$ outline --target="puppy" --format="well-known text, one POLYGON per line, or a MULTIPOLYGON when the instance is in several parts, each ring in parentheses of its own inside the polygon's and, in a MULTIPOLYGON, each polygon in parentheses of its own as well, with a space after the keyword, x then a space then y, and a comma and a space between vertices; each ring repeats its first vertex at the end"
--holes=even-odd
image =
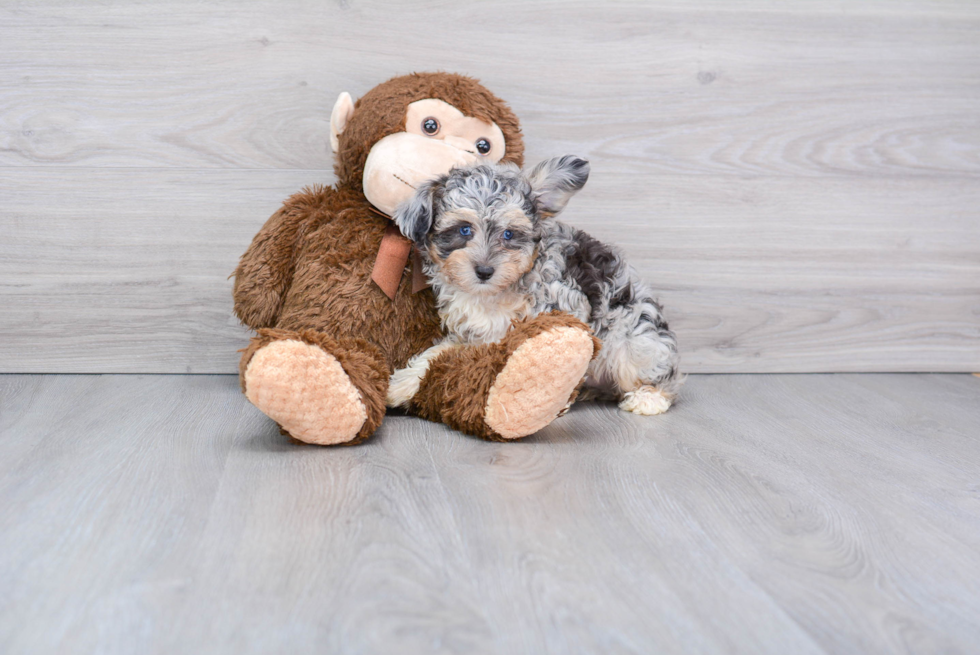
POLYGON ((572 155, 545 161, 526 174, 513 165, 484 165, 458 169, 420 186, 412 198, 397 209, 393 219, 403 234, 414 242, 421 255, 424 271, 433 289, 446 338, 411 360, 406 368, 396 371, 389 382, 388 406, 405 406, 415 395, 431 361, 447 349, 466 344, 491 343, 503 337, 515 321, 558 309, 588 323, 603 347, 589 367, 579 399, 616 399, 623 410, 645 415, 660 414, 669 408, 681 383, 676 342, 649 287, 637 275, 618 249, 601 243, 584 232, 553 219, 588 179, 589 163, 572 155))

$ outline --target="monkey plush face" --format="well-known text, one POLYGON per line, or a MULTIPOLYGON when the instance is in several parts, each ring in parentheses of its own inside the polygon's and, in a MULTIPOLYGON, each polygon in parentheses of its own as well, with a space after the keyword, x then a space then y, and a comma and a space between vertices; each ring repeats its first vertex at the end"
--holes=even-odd
POLYGON ((366 197, 374 206, 390 216, 399 204, 410 198, 422 182, 445 173, 454 167, 476 164, 482 160, 497 164, 503 156, 506 146, 502 132, 497 125, 466 116, 455 107, 439 99, 425 99, 408 104, 405 122, 405 130, 385 137, 372 146, 366 161, 363 179, 363 189, 366 197))
POLYGON ((520 165, 524 153, 517 119, 506 105, 474 80, 462 76, 443 73, 426 73, 395 78, 373 89, 354 105, 348 93, 340 94, 331 116, 331 144, 337 156, 336 168, 340 184, 359 187, 369 202, 382 212, 391 215, 397 206, 410 198, 421 183, 444 174, 454 167, 485 163, 512 162, 520 165))

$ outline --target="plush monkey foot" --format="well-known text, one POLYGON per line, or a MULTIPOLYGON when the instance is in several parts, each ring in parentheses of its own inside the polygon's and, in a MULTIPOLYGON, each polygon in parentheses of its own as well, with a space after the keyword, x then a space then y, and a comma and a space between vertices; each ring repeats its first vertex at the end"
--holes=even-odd
POLYGON ((257 349, 249 362, 244 374, 246 397, 259 409, 282 426, 294 438, 307 443, 326 445, 350 442, 357 436, 367 418, 367 412, 360 393, 335 357, 316 346, 297 340, 290 339, 271 342, 257 349))
POLYGON ((620 409, 637 414, 649 416, 661 414, 667 411, 671 405, 671 398, 665 395, 655 387, 644 385, 634 391, 626 393, 619 405, 620 409))
POLYGON ((593 338, 586 330, 575 327, 564 326, 554 328, 528 339, 516 349, 495 379, 488 394, 484 420, 489 427, 503 438, 514 439, 530 435, 545 427, 567 408, 572 393, 583 379, 594 352, 593 338))

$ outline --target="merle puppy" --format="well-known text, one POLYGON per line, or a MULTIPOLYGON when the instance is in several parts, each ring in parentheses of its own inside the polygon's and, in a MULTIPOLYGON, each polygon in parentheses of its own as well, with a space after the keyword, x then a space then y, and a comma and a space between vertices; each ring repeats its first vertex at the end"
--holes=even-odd
POLYGON ((431 361, 447 349, 463 344, 491 343, 502 339, 514 321, 559 309, 588 323, 603 347, 589 367, 580 398, 612 398, 626 411, 647 415, 661 414, 670 406, 681 383, 676 342, 651 291, 617 249, 553 218, 588 180, 589 163, 572 155, 544 161, 527 174, 513 165, 482 165, 454 170, 419 187, 413 198, 398 208, 393 219, 403 234, 415 243, 423 262, 423 269, 433 289, 447 338, 416 357, 392 375, 388 395, 388 406, 406 405, 416 393, 431 361))

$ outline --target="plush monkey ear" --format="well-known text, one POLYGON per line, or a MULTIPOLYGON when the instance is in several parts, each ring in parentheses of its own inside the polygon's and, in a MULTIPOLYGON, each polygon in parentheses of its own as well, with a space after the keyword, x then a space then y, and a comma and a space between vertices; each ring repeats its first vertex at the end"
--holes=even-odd
POLYGON ((586 160, 570 155, 544 161, 534 167, 527 177, 532 189, 532 201, 538 214, 543 218, 551 217, 563 210, 571 197, 583 187, 589 177, 590 165, 586 160))
POLYGON ((411 198, 397 207, 391 218, 404 236, 416 243, 422 243, 433 226, 434 218, 434 198, 438 184, 438 179, 421 184, 411 198))
POLYGON ((347 92, 342 92, 338 97, 333 108, 330 119, 330 125, 331 133, 330 138, 331 148, 335 154, 339 148, 339 137, 345 129, 350 119, 354 112, 354 104, 351 95, 347 92))

